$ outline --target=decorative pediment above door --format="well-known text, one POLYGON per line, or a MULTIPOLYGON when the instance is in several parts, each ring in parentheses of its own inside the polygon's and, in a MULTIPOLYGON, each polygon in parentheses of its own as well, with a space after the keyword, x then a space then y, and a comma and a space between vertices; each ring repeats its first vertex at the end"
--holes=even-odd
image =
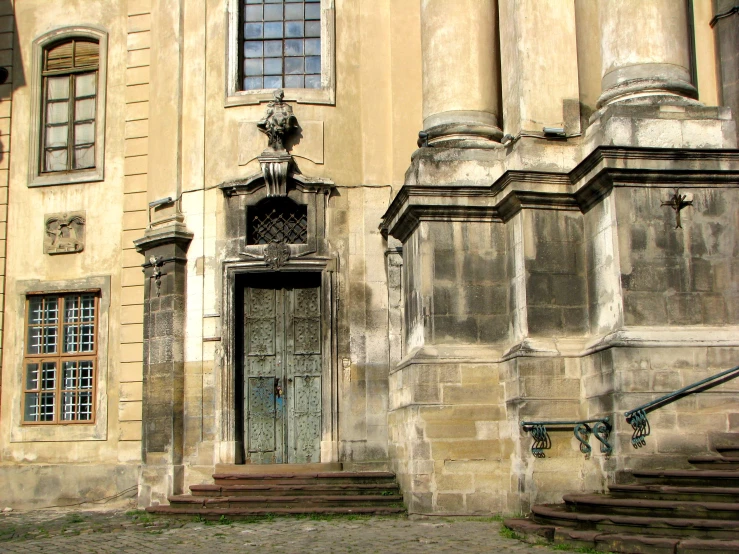
POLYGON ((269 103, 264 118, 255 125, 268 137, 268 146, 258 158, 262 171, 243 179, 227 182, 219 185, 227 202, 229 238, 239 242, 239 255, 249 258, 261 258, 271 270, 280 270, 289 260, 323 252, 325 239, 325 214, 328 197, 335 186, 329 179, 307 177, 301 173, 290 151, 293 145, 302 138, 302 130, 293 112, 292 107, 283 101, 283 92, 279 89, 275 94, 275 99, 269 103))

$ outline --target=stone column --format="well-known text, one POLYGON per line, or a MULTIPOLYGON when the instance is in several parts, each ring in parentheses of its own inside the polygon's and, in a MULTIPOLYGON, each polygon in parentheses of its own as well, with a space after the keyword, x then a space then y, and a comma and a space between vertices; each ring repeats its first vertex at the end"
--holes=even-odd
POLYGON ((602 59, 602 93, 598 102, 598 108, 614 102, 637 99, 644 99, 646 103, 653 103, 657 97, 697 98, 697 90, 691 83, 687 11, 685 0, 600 0, 601 53, 602 59))
POLYGON ((458 147, 493 147, 502 136, 499 120, 499 49, 497 33, 497 0, 421 0, 421 31, 423 55, 423 106, 424 130, 420 136, 419 145, 458 147))

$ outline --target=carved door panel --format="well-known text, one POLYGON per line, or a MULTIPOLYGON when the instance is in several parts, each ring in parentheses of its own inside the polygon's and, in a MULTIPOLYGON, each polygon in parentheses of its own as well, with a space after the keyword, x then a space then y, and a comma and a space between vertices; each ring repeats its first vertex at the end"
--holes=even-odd
POLYGON ((321 409, 321 316, 320 287, 296 287, 274 288, 277 284, 245 288, 244 301, 244 366, 245 436, 246 454, 251 463, 307 463, 320 462, 321 409))

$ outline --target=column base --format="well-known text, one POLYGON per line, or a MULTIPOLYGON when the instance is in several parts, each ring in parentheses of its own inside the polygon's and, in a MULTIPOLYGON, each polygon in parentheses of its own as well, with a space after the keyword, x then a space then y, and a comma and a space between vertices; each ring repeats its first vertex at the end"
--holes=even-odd
POLYGON ((696 101, 698 97, 698 91, 690 82, 690 74, 684 68, 670 64, 649 63, 629 66, 616 69, 604 76, 602 80, 602 93, 597 103, 598 109, 610 104, 627 101, 631 103, 646 104, 668 103, 672 100, 696 101))
POLYGON ((424 130, 419 133, 418 147, 469 148, 499 148, 503 133, 497 124, 497 115, 488 112, 455 110, 432 115, 424 119, 424 130))

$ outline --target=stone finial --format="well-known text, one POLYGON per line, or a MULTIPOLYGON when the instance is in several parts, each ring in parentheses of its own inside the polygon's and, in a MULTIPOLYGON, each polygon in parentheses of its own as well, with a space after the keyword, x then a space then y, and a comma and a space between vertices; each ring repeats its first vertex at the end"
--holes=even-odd
POLYGON ((85 212, 71 212, 67 213, 61 213, 47 214, 44 219, 45 224, 44 249, 44 254, 60 254, 81 252, 84 248, 85 238, 85 212))
POLYGON ((277 89, 274 94, 274 100, 269 102, 264 118, 256 123, 259 130, 266 134, 269 140, 269 144, 268 148, 274 152, 287 151, 287 147, 289 140, 299 129, 299 125, 297 119, 293 113, 292 107, 288 104, 283 102, 284 97, 284 93, 282 89, 277 89))

